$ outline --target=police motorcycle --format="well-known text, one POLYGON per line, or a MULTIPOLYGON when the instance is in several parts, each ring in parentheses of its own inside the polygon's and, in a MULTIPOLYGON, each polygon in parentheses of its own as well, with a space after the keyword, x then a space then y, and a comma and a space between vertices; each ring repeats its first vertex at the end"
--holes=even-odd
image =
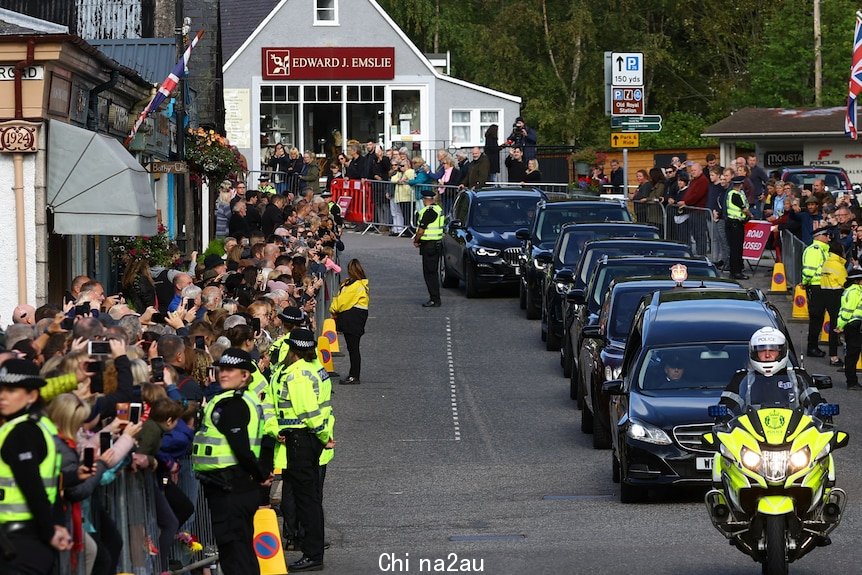
MULTIPOLYGON (((849 434, 836 430, 831 418, 839 414, 839 405, 823 403, 804 409, 792 393, 789 405, 785 402, 750 401, 752 394, 748 392, 742 412, 734 417, 727 405, 720 404, 708 407, 709 416, 718 420, 712 432, 703 436, 704 443, 717 450, 713 460, 712 479, 714 487, 704 497, 712 524, 738 549, 762 564, 762 572, 767 575, 787 575, 789 563, 799 559, 816 547, 830 545, 829 534, 838 526, 846 503, 845 491, 835 486, 835 466, 831 452, 848 444, 849 434)), ((823 379, 821 387, 832 386, 823 379)))

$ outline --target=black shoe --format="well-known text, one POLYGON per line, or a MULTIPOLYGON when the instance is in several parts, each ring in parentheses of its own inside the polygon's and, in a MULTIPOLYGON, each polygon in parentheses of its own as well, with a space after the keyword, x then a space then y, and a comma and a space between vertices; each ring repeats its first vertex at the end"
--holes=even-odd
POLYGON ((339 384, 344 385, 350 385, 359 384, 361 383, 359 379, 352 376, 350 376, 345 379, 341 379, 339 380, 339 384))
POLYGON ((834 360, 830 360, 830 366, 837 367, 842 367, 845 365, 843 360, 839 358, 839 359, 834 360))
POLYGON ((740 280, 746 280, 750 279, 749 276, 748 276, 744 274, 740 273, 738 274, 731 274, 731 279, 740 280))
POLYGON ((828 546, 832 544, 831 538, 828 536, 819 536, 815 538, 816 544, 819 547, 824 547, 828 546))
POLYGON ((807 351, 807 355, 810 357, 814 357, 818 358, 825 357, 826 353, 820 349, 818 348, 809 348, 807 351))
POLYGON ((312 571, 319 571, 324 569, 324 565, 322 560, 313 560, 304 556, 301 559, 289 565, 288 568, 289 572, 312 571))
POLYGON ((433 307, 441 307, 441 302, 437 301, 430 300, 422 304, 422 307, 428 308, 433 307))

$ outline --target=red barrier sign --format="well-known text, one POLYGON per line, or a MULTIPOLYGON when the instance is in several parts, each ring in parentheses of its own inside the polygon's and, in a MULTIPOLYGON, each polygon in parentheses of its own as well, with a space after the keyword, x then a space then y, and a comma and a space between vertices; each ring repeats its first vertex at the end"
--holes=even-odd
POLYGON ((761 257, 771 234, 771 223, 767 221, 753 220, 745 223, 744 229, 743 252, 743 259, 758 261, 761 257))

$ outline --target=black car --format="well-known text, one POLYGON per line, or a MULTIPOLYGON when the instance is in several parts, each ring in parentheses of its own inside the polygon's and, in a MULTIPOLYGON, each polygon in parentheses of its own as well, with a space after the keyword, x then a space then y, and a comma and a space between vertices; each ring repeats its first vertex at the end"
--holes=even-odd
POLYGON ((728 290, 746 290, 737 283, 730 279, 690 277, 682 282, 673 281, 668 274, 661 277, 634 277, 617 279, 610 283, 595 325, 584 326, 578 364, 584 394, 581 415, 581 432, 592 434, 592 441, 594 449, 605 449, 610 447, 610 432, 608 412, 609 397, 601 390, 605 380, 619 379, 625 344, 636 312, 642 299, 657 291, 680 290, 699 288, 718 288, 728 290))
POLYGON ((530 189, 489 188, 478 190, 463 190, 456 198, 444 230, 441 263, 441 284, 445 287, 457 287, 459 280, 464 280, 468 299, 476 297, 481 289, 493 286, 517 285, 519 278, 519 256, 521 252, 520 242, 515 235, 516 230, 532 225, 538 202, 547 198, 541 191, 530 189))
POLYGON ((568 288, 566 277, 571 274, 579 260, 583 247, 590 241, 602 238, 617 237, 650 239, 659 237, 659 230, 653 225, 615 222, 570 224, 564 227, 551 255, 540 255, 538 260, 543 267, 543 279, 541 283, 541 338, 546 344, 546 349, 553 351, 559 350, 562 333, 561 322, 562 315, 556 312, 562 309, 562 298, 559 294, 558 282, 568 288), (561 277, 557 277, 561 271, 561 277))
MULTIPOLYGON (((569 272, 566 273, 566 277, 558 278, 555 286, 558 293, 566 294, 570 290, 585 289, 598 262, 604 258, 629 255, 660 256, 675 256, 690 257, 692 253, 689 245, 669 240, 633 238, 606 238, 590 241, 583 246, 581 255, 572 269, 570 281, 566 282, 569 272)), ((552 316, 561 318, 562 332, 562 343, 559 347, 561 364, 564 377, 571 377, 573 368, 577 363, 577 348, 572 348, 569 330, 578 308, 566 298, 561 296, 554 301, 560 301, 556 308, 552 308, 552 316)))
POLYGON ((577 407, 582 409, 584 393, 583 383, 580 379, 580 368, 577 362, 583 337, 583 328, 589 325, 595 325, 598 319, 598 314, 609 285, 614 279, 626 277, 667 275, 671 267, 677 264, 686 265, 688 275, 713 278, 720 276, 717 268, 707 259, 702 257, 694 258, 669 254, 659 256, 645 256, 603 257, 598 263, 585 289, 573 289, 567 293, 566 300, 573 312, 567 331, 573 362, 570 379, 570 398, 577 400, 577 407))
POLYGON ((633 220, 624 202, 620 201, 592 201, 540 202, 532 228, 522 228, 515 233, 518 239, 524 242, 520 260, 520 308, 526 310, 527 319, 539 319, 541 312, 541 301, 545 266, 552 253, 555 244, 565 224, 576 222, 629 222, 633 220))
POLYGON ((708 485, 711 481, 712 452, 701 441, 702 434, 710 430, 715 423, 707 415, 707 407, 716 404, 735 371, 749 365, 748 343, 752 334, 761 327, 770 326, 781 330, 787 337, 790 365, 798 365, 789 335, 778 311, 753 290, 698 289, 654 293, 650 301, 642 303, 635 317, 624 352, 620 379, 606 381, 602 388, 610 397, 609 408, 612 449, 612 480, 620 483, 620 498, 623 503, 637 502, 645 496, 648 488, 675 485, 708 485))

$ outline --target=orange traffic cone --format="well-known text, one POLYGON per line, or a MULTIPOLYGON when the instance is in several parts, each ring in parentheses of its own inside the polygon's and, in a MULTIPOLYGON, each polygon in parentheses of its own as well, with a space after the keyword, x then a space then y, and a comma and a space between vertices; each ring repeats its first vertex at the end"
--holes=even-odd
POLYGON ((828 343, 829 339, 829 335, 831 331, 831 325, 829 316, 828 311, 824 313, 824 321, 821 327, 821 331, 819 339, 820 343, 828 343))
POLYGON ((254 538, 253 542, 254 550, 258 560, 261 575, 283 575, 288 573, 284 554, 281 543, 281 538, 277 518, 273 509, 269 508, 261 508, 254 515, 254 538))
POLYGON ((324 320, 323 325, 322 335, 326 337, 329 343, 330 351, 335 355, 339 354, 340 350, 335 321, 333 318, 328 318, 324 320))
POLYGON ((771 285, 769 292, 769 294, 787 294, 788 290, 784 266, 782 262, 776 262, 773 269, 771 285))
POLYGON ((333 362, 329 344, 327 337, 321 335, 318 339, 318 347, 317 345, 318 358, 328 373, 334 372, 333 362))
POLYGON ((807 322, 809 319, 806 290, 800 285, 796 285, 794 289, 791 321, 796 321, 807 322))

